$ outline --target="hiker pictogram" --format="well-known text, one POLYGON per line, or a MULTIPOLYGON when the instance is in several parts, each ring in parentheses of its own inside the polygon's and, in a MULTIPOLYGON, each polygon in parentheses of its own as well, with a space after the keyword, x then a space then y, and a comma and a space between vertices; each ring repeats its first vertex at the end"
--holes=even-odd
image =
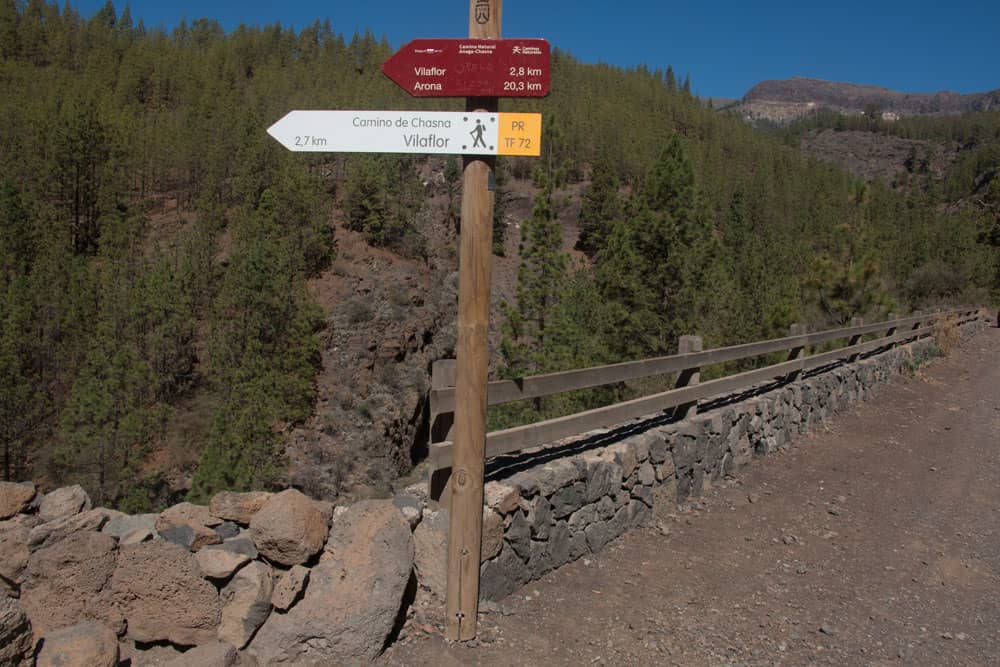
POLYGON ((478 147, 486 148, 486 143, 484 139, 485 127, 480 120, 477 119, 475 128, 470 133, 474 139, 473 148, 478 147))

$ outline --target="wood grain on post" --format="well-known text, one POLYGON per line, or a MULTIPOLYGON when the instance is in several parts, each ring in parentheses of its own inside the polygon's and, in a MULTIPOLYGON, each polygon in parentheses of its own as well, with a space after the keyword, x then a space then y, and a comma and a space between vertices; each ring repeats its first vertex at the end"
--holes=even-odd
MULTIPOLYGON (((703 351, 703 341, 700 336, 688 335, 681 335, 678 341, 678 354, 689 354, 703 351)), ((694 366, 683 370, 678 376, 674 387, 680 387, 696 385, 700 383, 700 366, 694 366)), ((697 399, 695 401, 677 406, 674 412, 675 417, 682 419, 693 418, 697 413, 697 399)))
MULTIPOLYGON (((797 360, 805 359, 806 353, 805 345, 793 347, 790 352, 788 357, 788 361, 797 360)), ((789 336, 803 336, 807 333, 807 329, 805 325, 800 323, 794 323, 790 325, 789 336)), ((803 371, 797 370, 787 375, 785 380, 790 382, 798 379, 803 371)))
MULTIPOLYGON (((851 336, 847 344, 847 347, 852 347, 860 344, 862 338, 862 334, 856 334, 851 336)), ((864 319, 858 315, 851 318, 851 327, 860 327, 864 325, 864 319)), ((859 353, 854 353, 848 357, 848 362, 853 362, 857 360, 859 356, 859 353)))
MULTIPOLYGON (((453 441, 454 412, 453 406, 446 410, 441 409, 439 391, 448 388, 453 388, 455 383, 456 364, 454 359, 442 359, 434 362, 432 366, 432 373, 429 412, 428 446, 438 442, 453 441)), ((451 500, 445 494, 450 492, 450 488, 445 488, 450 477, 450 468, 439 469, 431 465, 428 470, 428 479, 429 497, 434 501, 451 500)))
MULTIPOLYGON (((892 338, 896 334, 897 330, 897 325, 895 322, 898 316, 895 312, 890 312, 887 316, 887 320, 892 324, 886 331, 885 336, 887 338, 892 338)), ((890 344, 891 347, 896 347, 897 343, 893 340, 890 344)))
MULTIPOLYGON (((455 418, 448 549, 446 611, 447 618, 446 635, 450 640, 474 640, 477 631, 486 427, 489 299, 494 198, 489 184, 496 158, 468 157, 464 159, 463 194, 461 212, 455 418)), ((500 39, 502 0, 470 0, 469 38, 500 39)), ((497 112, 497 98, 468 98, 467 111, 497 112)))

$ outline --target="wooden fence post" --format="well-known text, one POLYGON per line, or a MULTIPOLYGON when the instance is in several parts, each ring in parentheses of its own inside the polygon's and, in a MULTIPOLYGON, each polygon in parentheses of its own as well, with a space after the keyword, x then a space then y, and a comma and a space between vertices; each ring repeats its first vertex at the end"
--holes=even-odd
MULTIPOLYGON (((886 339, 896 334, 897 328, 893 321, 897 319, 897 316, 894 312, 890 312, 887 317, 887 318, 890 323, 885 335, 886 339)), ((890 346, 895 347, 897 343, 894 341, 890 343, 890 346)))
MULTIPOLYGON (((788 360, 804 359, 806 355, 806 350, 804 344, 791 349, 788 356, 788 360)), ((801 336, 807 334, 807 329, 806 325, 799 323, 794 323, 790 325, 789 336, 801 336)), ((786 376, 786 381, 791 382, 797 380, 802 374, 802 370, 796 370, 786 376)))
MULTIPOLYGON (((851 319, 850 327, 858 327, 864 325, 864 320, 861 316, 856 316, 851 319)), ((857 334, 851 336, 848 342, 848 347, 854 346, 860 343, 862 336, 863 335, 857 334)), ((849 355, 848 362, 851 363, 857 360, 860 355, 857 353, 849 355)))
MULTIPOLYGON (((454 412, 441 412, 439 407, 437 394, 435 390, 450 388, 455 386, 455 379, 456 361, 452 359, 443 359, 435 361, 432 365, 431 385, 429 413, 428 445, 439 442, 451 440, 453 434, 454 412)), ((429 497, 434 500, 447 502, 449 498, 447 484, 450 478, 451 470, 450 466, 446 468, 439 468, 431 467, 428 471, 428 483, 429 497)))
MULTIPOLYGON (((685 354, 694 353, 703 351, 703 342, 702 337, 694 335, 683 335, 679 337, 678 348, 678 354, 685 354)), ((700 365, 682 370, 679 374, 675 383, 675 388, 696 385, 700 383, 700 365)), ((673 414, 675 418, 680 419, 690 418, 697 414, 697 400, 690 403, 680 405, 675 408, 673 414)))
MULTIPOLYGON (((920 318, 911 326, 911 331, 914 331, 920 328, 924 323, 925 318, 924 317, 925 314, 923 310, 917 310, 912 312, 912 316, 920 318)), ((913 339, 908 339, 907 342, 908 342, 913 339)))

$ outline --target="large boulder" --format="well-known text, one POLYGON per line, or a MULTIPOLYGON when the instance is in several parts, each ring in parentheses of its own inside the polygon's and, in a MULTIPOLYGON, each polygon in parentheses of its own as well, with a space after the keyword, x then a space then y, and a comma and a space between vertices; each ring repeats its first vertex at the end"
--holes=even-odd
POLYGON ((29 559, 28 539, 29 529, 17 522, 11 521, 0 522, 0 585, 5 585, 8 589, 16 591, 23 579, 23 575, 29 559))
POLYGON ((104 510, 99 508, 86 511, 43 523, 31 529, 28 541, 29 549, 35 550, 49 546, 73 534, 80 532, 98 531, 107 520, 107 515, 104 510))
POLYGON ((106 524, 102 527, 101 531, 119 539, 137 530, 147 530, 150 534, 155 535, 155 524, 159 515, 155 514, 146 514, 132 515, 123 514, 110 517, 106 524))
POLYGON ((80 485, 73 485, 57 489, 45 495, 39 506, 38 513, 42 520, 48 522, 77 514, 83 511, 90 510, 92 506, 90 497, 80 485))
POLYGON ((16 599, 0 597, 0 665, 15 667, 26 667, 32 664, 31 656, 34 644, 31 625, 30 621, 16 599))
POLYGON ((259 491, 242 493, 225 491, 217 494, 210 501, 209 510, 212 515, 221 519, 235 522, 244 525, 248 525, 256 513, 262 508, 264 504, 273 494, 259 491))
POLYGON ((0 482, 0 521, 6 520, 27 509, 36 493, 35 486, 31 483, 24 483, 0 482))
POLYGON ((213 585, 204 579, 193 554, 179 546, 160 540, 120 548, 118 563, 110 583, 112 599, 119 612, 128 620, 128 637, 143 643, 167 641, 180 645, 192 646, 215 641, 221 610, 219 597, 213 585))
POLYGON ((271 614, 247 649, 263 664, 328 665, 370 661, 380 653, 399 613, 412 568, 414 551, 412 534, 406 521, 390 501, 363 501, 352 506, 334 520, 327 545, 319 564, 312 569, 304 597, 287 614, 271 614))
POLYGON ((155 531, 151 531, 145 528, 137 528, 122 535, 119 539, 119 546, 125 546, 137 544, 154 539, 155 535, 155 531))
POLYGON ((218 635, 219 639, 241 649, 248 643, 253 635, 264 622, 270 613, 273 588, 273 574, 270 566, 257 560, 239 571, 221 592, 221 598, 224 604, 218 635))
POLYGON ((516 487, 494 481, 485 484, 484 489, 484 504, 501 515, 509 514, 518 508, 521 498, 519 490, 516 487))
POLYGON ((310 569, 296 565, 282 575, 275 585, 272 595, 271 602, 274 608, 285 612, 294 605, 302 594, 308 582, 310 569))
POLYGON ((31 555, 21 593, 23 608, 31 619, 36 636, 48 634, 52 630, 72 625, 84 620, 98 620, 107 622, 113 626, 120 626, 120 619, 112 610, 108 583, 116 567, 117 545, 112 536, 86 531, 73 534, 49 546, 39 549, 31 555))
POLYGON ((138 644, 129 640, 119 641, 120 657, 120 664, 124 667, 162 667, 177 660, 181 660, 186 655, 185 651, 178 647, 168 643, 138 644))
POLYGON ((258 559, 259 553, 252 539, 249 535, 243 534, 235 538, 225 540, 220 544, 207 546, 202 550, 222 550, 245 555, 250 559, 258 559))
POLYGON ((504 533, 504 518, 492 510, 484 507, 482 522, 482 533, 480 562, 483 562, 498 555, 503 545, 504 533))
POLYGON ((36 667, 117 667, 119 656, 118 638, 113 631, 103 624, 86 621, 81 623, 56 630, 44 636, 36 662, 36 667))
POLYGON ((413 532, 413 538, 415 546, 415 569, 417 578, 420 585, 443 599, 446 591, 447 577, 446 561, 447 555, 447 539, 450 519, 447 510, 440 509, 425 511, 423 519, 413 532))
POLYGON ((413 530, 420 521, 422 517, 422 506, 417 498, 408 494, 398 494, 393 499, 393 504, 397 508, 413 530))
POLYGON ((221 641, 202 645, 185 652, 180 656, 162 664, 161 667, 233 667, 237 661, 237 651, 233 646, 221 641))
POLYGON ((248 555, 220 549, 205 549, 199 550, 195 555, 196 560, 204 575, 210 579, 225 580, 232 576, 235 572, 252 560, 248 555))
POLYGON ((327 519, 316 503, 297 490, 289 489, 269 498, 251 520, 250 529, 253 540, 262 555, 272 561, 288 566, 306 563, 322 549, 329 531, 327 519))
POLYGON ((208 507, 186 502, 182 502, 163 511, 155 521, 155 529, 163 538, 187 548, 191 551, 197 551, 205 546, 221 543, 222 539, 212 528, 221 524, 222 520, 211 515, 208 507))
MULTIPOLYGON (((425 588, 443 599, 446 593, 447 577, 447 549, 450 519, 448 511, 443 509, 425 511, 423 519, 413 532, 415 548, 415 569, 418 583, 425 588)), ((504 539, 504 518, 487 507, 484 507, 480 561, 485 562, 500 553, 504 539)))
POLYGON ((160 513, 154 525, 158 529, 172 525, 195 525, 207 527, 212 527, 220 524, 224 521, 212 515, 208 507, 187 502, 183 502, 172 506, 160 513))

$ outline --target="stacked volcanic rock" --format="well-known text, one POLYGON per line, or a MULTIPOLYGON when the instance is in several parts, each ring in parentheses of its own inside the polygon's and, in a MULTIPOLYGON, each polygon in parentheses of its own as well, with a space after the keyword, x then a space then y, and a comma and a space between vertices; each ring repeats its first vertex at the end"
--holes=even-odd
MULTIPOLYGON (((480 598, 496 600, 509 594, 521 585, 583 555, 598 551, 608 542, 630 528, 643 523, 651 516, 654 486, 674 477, 673 465, 661 438, 655 451, 648 439, 638 438, 585 453, 554 460, 518 473, 501 481, 491 481, 485 485, 480 598)), ((446 509, 429 509, 415 531, 417 576, 420 584, 439 596, 445 595, 448 516, 446 509)))
POLYGON ((9 665, 114 665, 127 660, 132 664, 231 665, 245 659, 259 663, 336 664, 371 660, 381 652, 397 620, 412 570, 414 549, 411 531, 423 512, 416 500, 404 495, 393 501, 365 501, 343 508, 310 499, 297 491, 217 494, 208 507, 182 503, 157 514, 131 516, 103 508, 92 509, 90 499, 80 486, 61 488, 42 496, 31 483, 0 483, 0 664, 9 665))

